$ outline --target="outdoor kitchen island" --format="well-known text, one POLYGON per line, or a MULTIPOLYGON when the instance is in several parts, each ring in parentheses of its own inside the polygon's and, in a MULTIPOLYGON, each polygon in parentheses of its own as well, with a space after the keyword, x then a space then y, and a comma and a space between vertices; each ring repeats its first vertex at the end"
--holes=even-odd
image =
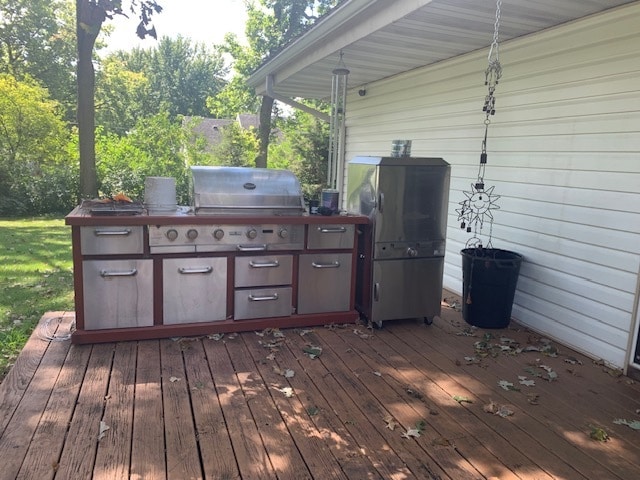
POLYGON ((200 335, 255 330, 355 322, 360 317, 354 306, 358 237, 367 229, 368 217, 359 215, 232 215, 195 215, 192 207, 179 207, 174 215, 148 215, 145 210, 135 215, 119 214, 109 215, 93 213, 80 205, 64 218, 72 230, 76 320, 76 329, 72 336, 73 343, 87 343, 200 335))

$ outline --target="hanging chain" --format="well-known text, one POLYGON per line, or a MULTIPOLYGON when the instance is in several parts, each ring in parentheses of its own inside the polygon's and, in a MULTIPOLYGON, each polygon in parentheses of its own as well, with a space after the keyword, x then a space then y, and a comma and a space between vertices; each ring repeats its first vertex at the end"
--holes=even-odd
POLYGON ((482 144, 478 177, 478 184, 483 185, 484 169, 487 162, 487 155, 486 150, 487 144, 488 128, 491 122, 489 117, 495 114, 495 97, 494 95, 496 87, 502 75, 502 68, 499 58, 499 32, 502 0, 497 0, 493 39, 488 56, 488 65, 485 71, 485 84, 488 88, 488 93, 485 98, 483 109, 486 115, 485 122, 485 132, 482 144))

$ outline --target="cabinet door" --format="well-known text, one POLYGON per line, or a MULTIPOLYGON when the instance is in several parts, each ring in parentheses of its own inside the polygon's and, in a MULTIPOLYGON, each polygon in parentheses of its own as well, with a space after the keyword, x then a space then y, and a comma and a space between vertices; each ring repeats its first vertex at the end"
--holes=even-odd
POLYGON ((352 294, 351 290, 352 268, 352 253, 341 253, 339 254, 301 254, 299 263, 298 313, 303 314, 345 311, 349 311, 352 294))
POLYGON ((83 282, 84 328, 87 330, 149 326, 153 326, 153 260, 97 260, 83 262, 83 282))
POLYGON ((163 259, 163 324, 176 324, 224 320, 226 316, 226 309, 227 261, 226 257, 201 257, 197 258, 163 259))

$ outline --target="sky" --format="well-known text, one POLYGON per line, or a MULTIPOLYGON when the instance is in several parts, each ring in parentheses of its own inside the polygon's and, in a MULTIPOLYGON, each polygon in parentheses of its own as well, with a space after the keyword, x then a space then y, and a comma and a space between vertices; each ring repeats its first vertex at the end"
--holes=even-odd
MULTIPOLYGON (((241 41, 245 42, 244 28, 246 19, 246 12, 243 0, 157 0, 164 10, 159 14, 154 14, 153 21, 159 38, 165 36, 175 38, 178 34, 190 39, 194 42, 203 43, 209 46, 222 43, 225 33, 235 33, 241 41)), ((143 40, 138 38, 135 32, 139 20, 130 14, 130 20, 122 16, 117 16, 112 20, 107 20, 104 25, 111 25, 115 27, 114 31, 106 41, 108 47, 100 51, 103 55, 116 50, 128 50, 136 47, 147 48, 154 47, 158 43, 151 36, 143 40)))

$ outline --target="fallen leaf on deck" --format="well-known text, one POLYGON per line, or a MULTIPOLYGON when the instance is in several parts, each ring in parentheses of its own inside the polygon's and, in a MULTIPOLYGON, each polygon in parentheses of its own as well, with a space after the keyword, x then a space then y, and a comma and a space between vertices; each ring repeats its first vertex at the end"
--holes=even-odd
POLYGON ((502 405, 495 414, 501 416, 499 417, 506 418, 507 416, 511 416, 515 413, 510 408, 505 405, 502 405))
POLYGON ((301 336, 304 336, 308 334, 308 333, 312 333, 314 331, 311 329, 304 329, 299 332, 300 337, 301 336))
POLYGON ((370 337, 370 335, 363 332, 358 329, 354 329, 353 332, 355 334, 358 336, 363 339, 366 339, 370 337))
POLYGON ((312 407, 307 408, 307 412, 309 416, 316 416, 319 412, 319 408, 314 406, 312 407))
POLYGON ((210 339, 217 341, 221 340, 224 336, 224 333, 214 333, 216 334, 211 334, 207 336, 210 339))
POLYGON ((266 359, 269 360, 274 360, 275 358, 275 353, 270 353, 272 354, 267 355, 266 359))
POLYGON ((505 380, 499 380, 498 385, 503 389, 509 391, 519 391, 519 389, 518 388, 514 386, 514 384, 505 380))
POLYGON ((533 380, 527 379, 527 377, 525 376, 518 376, 520 385, 521 384, 530 387, 535 386, 535 381, 533 380))
POLYGON ((384 420, 386 423, 386 428, 387 428, 393 431, 398 425, 398 424, 395 420, 391 415, 389 415, 385 417, 384 420))
POLYGON ((293 397, 293 389, 290 387, 285 387, 281 388, 278 388, 276 389, 285 395, 285 397, 289 398, 293 397))
POLYGON ((603 429, 599 427, 597 427, 591 426, 591 430, 589 436, 593 439, 597 441, 604 442, 608 441, 610 437, 609 436, 607 432, 603 429))
POLYGON ((636 420, 631 421, 624 419, 617 419, 613 421, 614 424, 625 425, 626 425, 635 430, 640 430, 640 421, 636 420))
POLYGON ((538 398, 539 400, 539 394, 531 393, 533 394, 527 394, 527 402, 532 405, 539 405, 538 398))
POLYGON ((106 425, 107 424, 103 421, 100 421, 99 431, 98 440, 99 441, 106 435, 106 431, 110 429, 110 427, 106 425))
POLYGON ((173 376, 169 378, 169 381, 173 383, 180 381, 180 378, 173 376))
POLYGON ((322 354, 322 348, 318 346, 308 346, 303 348, 303 352, 309 356, 310 358, 314 359, 318 357, 322 354))
POLYGON ((295 376, 295 372, 291 369, 285 369, 283 375, 286 378, 292 378, 295 376))
POLYGON ((456 395, 455 394, 452 398, 456 401, 461 404, 464 403, 473 403, 473 401, 467 397, 456 395))
POLYGON ((401 435, 404 438, 409 438, 413 437, 417 438, 421 436, 420 431, 417 429, 409 429, 401 435))
POLYGON ((380 377, 382 376, 381 372, 377 371, 373 371, 372 373, 377 376, 380 377))

